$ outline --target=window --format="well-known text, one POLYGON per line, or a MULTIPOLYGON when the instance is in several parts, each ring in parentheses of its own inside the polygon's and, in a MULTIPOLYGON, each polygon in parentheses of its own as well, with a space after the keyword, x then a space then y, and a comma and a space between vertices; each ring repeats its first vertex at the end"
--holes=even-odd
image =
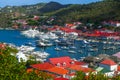
POLYGON ((63 66, 66 66, 66 64, 67 63, 63 62, 63 66))
POLYGON ((60 63, 57 63, 57 66, 60 67, 60 63))

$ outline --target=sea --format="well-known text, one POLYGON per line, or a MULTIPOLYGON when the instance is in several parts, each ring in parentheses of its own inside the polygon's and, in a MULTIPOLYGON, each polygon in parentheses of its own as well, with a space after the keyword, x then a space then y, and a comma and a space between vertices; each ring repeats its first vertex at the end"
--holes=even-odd
MULTIPOLYGON (((30 46, 34 46, 36 47, 35 51, 44 51, 50 54, 48 58, 60 57, 65 56, 70 56, 70 57, 78 60, 79 59, 84 58, 82 57, 92 56, 96 56, 100 54, 106 54, 111 55, 116 53, 120 51, 120 44, 104 44, 103 42, 95 43, 97 42, 86 43, 86 44, 82 41, 84 40, 75 40, 74 42, 74 46, 77 48, 62 49, 63 46, 58 46, 61 50, 58 51, 56 50, 55 49, 56 46, 45 47, 43 48, 36 46, 36 40, 38 39, 34 38, 30 38, 26 37, 20 33, 22 32, 18 30, 0 30, 0 42, 11 43, 17 46, 26 45, 27 43, 31 43, 34 44, 30 46), (108 48, 110 49, 102 49, 106 47, 110 47, 108 48), (70 53, 70 51, 75 51, 72 53, 70 53), (116 47, 114 48, 110 48, 111 47, 116 47)), ((72 46, 67 46, 70 47, 72 46)))

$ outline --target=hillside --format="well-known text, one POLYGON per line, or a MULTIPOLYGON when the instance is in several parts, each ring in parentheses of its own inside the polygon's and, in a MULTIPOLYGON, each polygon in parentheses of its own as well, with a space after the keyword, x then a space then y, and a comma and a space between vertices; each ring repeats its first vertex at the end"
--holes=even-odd
POLYGON ((55 2, 50 2, 48 3, 38 10, 43 13, 50 12, 58 10, 62 8, 65 8, 69 6, 70 5, 63 5, 59 3, 55 2))
POLYGON ((56 2, 42 3, 32 5, 16 6, 7 6, 3 8, 0 9, 0 17, 3 17, 0 20, 1 26, 8 26, 10 23, 11 18, 28 18, 34 15, 47 16, 44 20, 42 20, 43 22, 41 23, 46 23, 46 22, 52 18, 54 18, 54 20, 50 22, 50 20, 49 22, 54 25, 55 24, 63 25, 65 23, 71 23, 75 21, 79 21, 87 23, 89 22, 92 23, 90 22, 94 23, 92 22, 98 23, 105 20, 116 20, 120 21, 120 9, 119 11, 120 5, 120 1, 118 0, 105 0, 101 1, 88 4, 74 4, 64 5, 56 2), (8 24, 8 25, 6 24, 7 22, 8 24))
POLYGON ((57 18, 56 22, 60 21, 65 22, 81 21, 84 22, 98 22, 106 20, 120 20, 120 12, 119 7, 120 9, 120 4, 119 0, 105 0, 103 1, 94 3, 83 5, 78 4, 74 5, 69 6, 71 7, 61 9, 51 13, 46 14, 49 15, 53 15, 57 16, 57 18))

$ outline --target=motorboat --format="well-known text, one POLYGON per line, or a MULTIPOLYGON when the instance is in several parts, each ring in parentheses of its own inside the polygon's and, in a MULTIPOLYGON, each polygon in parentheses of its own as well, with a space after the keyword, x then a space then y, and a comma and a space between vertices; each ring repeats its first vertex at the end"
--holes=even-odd
POLYGON ((62 48, 62 49, 66 50, 70 49, 68 47, 64 46, 60 48, 62 48))
POLYGON ((56 51, 60 51, 61 49, 57 47, 55 49, 56 51))
POLYGON ((72 49, 76 49, 76 47, 74 46, 69 47, 72 49))
POLYGON ((39 40, 36 42, 37 46, 42 47, 48 47, 54 45, 51 43, 47 40, 41 41, 43 40, 39 40))
POLYGON ((27 37, 31 38, 35 38, 36 35, 39 34, 39 31, 35 29, 30 28, 29 30, 22 31, 21 34, 27 37))
POLYGON ((48 53, 43 51, 44 52, 38 51, 36 51, 31 54, 37 58, 44 59, 45 59, 50 55, 48 53))
POLYGON ((75 51, 71 50, 70 50, 68 52, 73 54, 77 53, 75 51))
POLYGON ((18 50, 24 52, 30 52, 34 50, 35 48, 36 47, 22 45, 19 47, 17 47, 18 50))

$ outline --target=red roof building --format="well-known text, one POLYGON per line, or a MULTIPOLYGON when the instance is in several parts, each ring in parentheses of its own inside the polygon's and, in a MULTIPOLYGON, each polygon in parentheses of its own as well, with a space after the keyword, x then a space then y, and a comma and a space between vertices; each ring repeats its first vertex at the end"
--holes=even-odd
POLYGON ((120 71, 120 66, 118 66, 117 69, 117 71, 120 71))
POLYGON ((44 70, 54 67, 53 65, 47 62, 45 63, 43 63, 31 65, 31 67, 39 70, 44 70))
POLYGON ((80 61, 74 61, 75 66, 76 65, 79 65, 83 67, 88 67, 88 64, 84 62, 80 61))
POLYGON ((117 71, 117 66, 118 66, 114 61, 109 59, 106 59, 102 61, 99 65, 99 66, 109 70, 112 71, 117 71))
POLYGON ((101 63, 101 64, 110 65, 116 65, 116 64, 113 60, 107 59, 105 61, 104 59, 101 63))
POLYGON ((68 68, 70 71, 70 73, 76 73, 76 71, 81 71, 85 73, 87 75, 91 72, 95 72, 93 69, 80 66, 81 65, 74 65, 68 68))
POLYGON ((73 65, 74 61, 68 56, 63 57, 53 58, 51 58, 49 59, 50 63, 56 66, 61 67, 67 68, 68 67, 72 65, 73 65))
POLYGON ((61 77, 65 77, 68 73, 69 71, 63 68, 59 67, 55 67, 45 70, 51 73, 56 74, 56 78, 57 76, 61 77))

